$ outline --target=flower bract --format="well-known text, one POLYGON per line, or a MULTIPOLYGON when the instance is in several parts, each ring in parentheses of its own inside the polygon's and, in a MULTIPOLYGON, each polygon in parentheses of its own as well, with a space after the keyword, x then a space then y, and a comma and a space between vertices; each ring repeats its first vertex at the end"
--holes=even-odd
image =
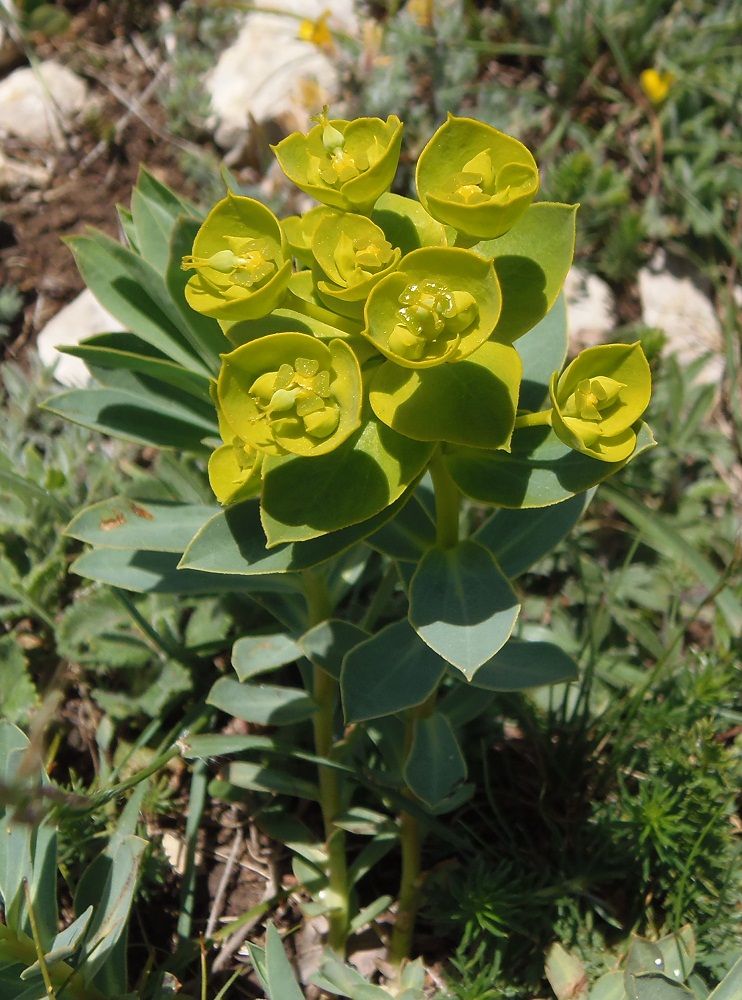
POLYGON ((192 254, 183 257, 182 268, 195 271, 186 286, 185 295, 190 306, 199 313, 219 319, 235 320, 259 318, 268 314, 279 304, 285 292, 291 272, 291 262, 286 258, 284 237, 278 220, 268 208, 253 199, 228 193, 210 212, 195 237, 192 254))
POLYGON ((307 134, 293 133, 272 148, 284 173, 302 190, 324 204, 346 211, 368 213, 380 195, 389 189, 396 172, 401 144, 403 125, 393 114, 386 121, 376 118, 361 118, 351 121, 329 119, 325 110, 318 118, 318 122, 307 134))
POLYGON ((436 132, 420 154, 416 171, 416 185, 421 203, 434 218, 477 240, 496 238, 509 230, 532 201, 539 188, 539 177, 536 163, 528 149, 517 140, 482 122, 449 115, 447 121, 436 132))
POLYGON ((332 213, 321 219, 313 234, 312 249, 317 266, 316 285, 319 296, 328 307, 343 315, 360 319, 363 315, 364 304, 372 288, 398 265, 402 253, 388 242, 383 231, 366 217, 349 213, 332 213))
POLYGON ((632 344, 611 344, 590 348, 580 353, 561 375, 554 373, 551 380, 552 426, 557 436, 572 448, 594 458, 608 462, 621 462, 631 455, 636 445, 636 425, 648 405, 651 392, 651 372, 639 342, 632 344))
POLYGON ((405 256, 398 269, 389 274, 374 287, 366 303, 364 335, 389 359, 404 367, 429 367, 448 361, 456 361, 472 353, 490 337, 499 317, 501 306, 500 288, 491 262, 470 251, 462 249, 429 247, 416 250, 405 256))
POLYGON ((217 383, 217 401, 220 417, 245 448, 269 455, 291 454, 308 456, 326 454, 347 439, 359 427, 362 400, 360 368, 352 350, 340 339, 324 343, 307 334, 287 332, 268 335, 246 343, 222 358, 222 367, 217 383))

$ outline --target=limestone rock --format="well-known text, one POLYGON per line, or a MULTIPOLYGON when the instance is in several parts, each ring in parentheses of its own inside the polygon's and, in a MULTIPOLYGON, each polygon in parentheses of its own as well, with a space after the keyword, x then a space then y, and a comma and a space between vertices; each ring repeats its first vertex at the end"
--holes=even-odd
POLYGON ((30 187, 35 188, 44 187, 49 181, 51 177, 51 170, 45 166, 6 156, 0 149, 0 192, 9 192, 14 193, 30 187))
POLYGON ((301 18, 314 19, 329 11, 328 27, 352 32, 356 25, 353 0, 273 0, 271 13, 257 11, 247 14, 236 41, 223 52, 205 83, 216 121, 215 141, 224 148, 231 148, 244 139, 251 117, 258 123, 278 122, 284 132, 307 129, 310 115, 332 100, 338 87, 337 72, 331 59, 315 43, 298 38, 301 18))
POLYGON ((55 379, 63 385, 74 387, 84 386, 90 379, 89 371, 82 360, 59 352, 57 346, 70 346, 98 333, 121 331, 125 328, 100 305, 90 290, 85 289, 46 324, 37 339, 37 349, 42 362, 53 370, 55 379))
POLYGON ((86 106, 88 94, 87 85, 80 77, 64 66, 52 60, 46 60, 36 68, 22 67, 9 74, 0 84, 0 135, 13 136, 32 146, 46 146, 59 143, 61 139, 61 123, 65 123, 77 116, 86 106))
POLYGON ((615 303, 612 291, 607 284, 598 277, 577 267, 572 267, 565 281, 564 290, 567 307, 568 326, 571 346, 575 351, 606 342, 610 339, 609 335, 616 326, 615 303))
POLYGON ((720 384, 724 369, 724 348, 721 326, 713 304, 702 288, 702 283, 689 267, 679 262, 669 263, 664 252, 659 250, 647 266, 639 272, 638 279, 643 322, 648 326, 659 328, 666 334, 665 354, 673 354, 682 362, 689 363, 707 354, 708 360, 695 380, 705 384, 720 384))

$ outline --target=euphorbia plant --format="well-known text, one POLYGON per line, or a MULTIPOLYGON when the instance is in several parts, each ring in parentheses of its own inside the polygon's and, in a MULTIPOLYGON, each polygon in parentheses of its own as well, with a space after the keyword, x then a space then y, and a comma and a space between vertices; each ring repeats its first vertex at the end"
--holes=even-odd
POLYGON ((419 201, 391 193, 403 128, 396 118, 337 121, 322 113, 308 135, 293 134, 274 149, 286 176, 321 203, 301 216, 279 220, 263 205, 232 190, 205 216, 143 172, 123 221, 130 248, 96 235, 72 240, 80 268, 96 295, 132 332, 98 336, 69 351, 87 360, 100 385, 56 396, 51 408, 99 429, 205 458, 218 509, 189 483, 182 495, 113 500, 81 512, 68 530, 94 547, 74 564, 78 573, 134 590, 233 590, 251 595, 275 623, 236 642, 231 660, 237 675, 216 680, 208 704, 269 731, 245 736, 201 735, 186 741, 187 755, 238 754, 216 790, 256 798, 260 823, 295 852, 294 875, 312 897, 307 912, 327 914, 331 951, 343 954, 349 934, 397 906, 388 954, 397 966, 409 956, 421 882, 421 847, 430 828, 452 837, 438 819, 471 795, 464 749, 466 725, 490 709, 495 693, 570 681, 577 667, 555 643, 519 624, 517 577, 561 540, 582 514, 593 488, 653 443, 641 418, 649 400, 650 376, 640 345, 609 345, 584 351, 568 365, 562 286, 573 256, 576 206, 539 202, 537 165, 522 143, 479 121, 449 117, 420 154, 416 171, 419 201), (397 899, 366 900, 363 880, 374 862, 400 843, 400 885, 397 899), (322 829, 299 820, 289 804, 298 797, 319 801, 322 829), (262 683, 275 671, 281 683, 262 683))

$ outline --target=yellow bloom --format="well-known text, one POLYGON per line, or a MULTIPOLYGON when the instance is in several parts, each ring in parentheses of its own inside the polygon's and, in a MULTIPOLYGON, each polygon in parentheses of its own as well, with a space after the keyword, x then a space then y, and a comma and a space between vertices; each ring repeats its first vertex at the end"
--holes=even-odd
POLYGON ((419 26, 423 28, 430 28, 433 21, 433 0, 409 0, 405 8, 419 26))
POLYGON ((314 43, 317 47, 329 50, 334 47, 334 41, 332 33, 328 25, 328 21, 331 13, 329 10, 325 10, 319 17, 314 20, 307 18, 300 22, 298 39, 314 43))
POLYGON ((662 103, 667 97, 671 88, 676 81, 675 75, 668 71, 659 71, 654 68, 649 68, 642 71, 639 78, 640 86, 645 94, 653 104, 658 105, 662 103))

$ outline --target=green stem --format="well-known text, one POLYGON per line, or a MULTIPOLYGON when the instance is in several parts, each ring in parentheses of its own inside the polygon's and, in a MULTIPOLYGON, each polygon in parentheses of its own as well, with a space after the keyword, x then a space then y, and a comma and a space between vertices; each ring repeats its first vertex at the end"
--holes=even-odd
POLYGON ((440 451, 435 451, 429 467, 435 491, 436 513, 436 532, 437 544, 443 548, 453 548, 459 541, 460 492, 450 475, 441 455, 440 451))
POLYGON ((551 426, 551 421, 552 409, 522 414, 516 417, 514 425, 515 429, 526 427, 539 426, 551 426))
MULTIPOLYGON (((327 854, 327 870, 330 894, 333 907, 328 916, 329 924, 328 944, 340 957, 344 956, 349 924, 349 893, 345 838, 344 831, 335 826, 335 819, 342 809, 342 773, 336 769, 320 765, 318 769, 318 780, 327 854)), ((313 716, 315 753, 321 757, 332 757, 334 745, 334 717, 338 685, 331 675, 314 664, 313 669, 313 697, 318 707, 313 716)), ((325 580, 315 571, 305 571, 303 575, 307 605, 308 627, 312 626, 330 617, 333 611, 325 580)))
MULTIPOLYGON (((422 885, 421 870, 421 860, 423 833, 419 818, 403 810, 400 818, 401 874, 397 915, 389 948, 389 962, 397 968, 410 957, 415 923, 419 906, 422 885)), ((411 749, 416 721, 429 716, 434 711, 437 695, 437 690, 420 706, 408 712, 405 728, 405 759, 411 749)))

